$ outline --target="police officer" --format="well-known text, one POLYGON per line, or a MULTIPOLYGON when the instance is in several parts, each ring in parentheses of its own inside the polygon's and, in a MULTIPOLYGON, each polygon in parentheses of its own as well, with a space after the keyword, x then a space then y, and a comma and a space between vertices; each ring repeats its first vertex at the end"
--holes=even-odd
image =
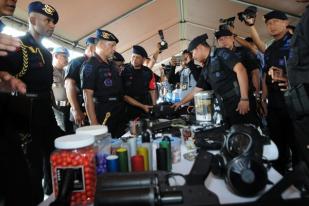
POLYGON ((53 108, 55 114, 56 120, 61 129, 67 134, 72 134, 73 132, 73 125, 71 121, 70 120, 70 107, 66 93, 65 86, 64 87, 65 81, 64 76, 65 72, 65 68, 68 64, 69 52, 66 48, 62 47, 58 47, 53 50, 53 65, 54 69, 53 74, 53 83, 52 88, 55 100, 55 104, 53 108))
MULTIPOLYGON (((298 107, 294 107, 290 108, 293 115, 293 122, 296 141, 297 143, 296 148, 300 155, 300 159, 306 162, 309 167, 309 112, 309 105, 303 102, 307 101, 308 103, 309 99, 308 95, 309 93, 309 60, 308 62, 309 50, 309 6, 307 6, 305 12, 296 28, 294 35, 291 42, 291 48, 290 57, 288 63, 288 79, 291 87, 290 94, 290 98, 294 99, 295 102, 299 102, 305 108, 298 107), (307 95, 301 95, 302 97, 300 99, 300 95, 295 95, 298 93, 302 93, 307 95)), ((305 0, 301 2, 308 2, 308 0, 305 0)))
POLYGON ((180 85, 181 92, 180 97, 182 98, 186 96, 196 85, 196 84, 199 79, 201 71, 202 68, 198 65, 195 64, 192 55, 192 53, 185 49, 182 53, 182 58, 181 62, 182 64, 182 68, 179 72, 175 73, 176 65, 176 60, 173 56, 170 63, 171 67, 171 71, 170 71, 168 80, 170 84, 175 84, 179 83, 180 85))
POLYGON ((86 111, 91 125, 106 124, 113 137, 120 137, 125 131, 125 124, 123 116, 124 112, 123 91, 122 82, 118 71, 113 62, 109 60, 113 55, 115 51, 116 45, 119 42, 115 35, 108 31, 102 30, 96 30, 96 46, 94 56, 85 62, 82 67, 81 79, 86 111))
POLYGON ((50 37, 54 31, 55 25, 58 21, 58 13, 52 6, 38 1, 29 4, 28 10, 29 14, 29 29, 25 36, 21 37, 21 48, 15 52, 9 52, 7 56, 0 58, 0 67, 25 82, 27 86, 27 96, 7 97, 6 102, 5 114, 6 118, 5 123, 5 136, 8 140, 10 147, 16 150, 10 152, 13 157, 9 157, 12 162, 5 166, 8 174, 7 196, 6 203, 9 205, 36 205, 43 200, 43 195, 42 180, 44 167, 44 173, 46 189, 46 193, 50 194, 52 191, 51 185, 49 157, 54 148, 53 143, 54 139, 62 134, 60 129, 57 125, 52 109, 51 96, 51 88, 53 80, 53 76, 52 55, 42 46, 41 41, 44 37, 50 37), (22 154, 23 160, 18 159, 18 162, 13 162, 19 154, 22 154), (22 195, 16 199, 16 194, 22 195))
POLYGON ((121 74, 121 72, 122 72, 124 68, 124 64, 125 60, 123 56, 119 53, 115 51, 115 52, 113 56, 113 61, 115 64, 117 68, 119 74, 121 74))
POLYGON ((292 150, 292 162, 294 165, 297 161, 297 154, 294 143, 293 125, 288 113, 288 109, 286 106, 284 99, 284 94, 277 82, 274 82, 272 78, 274 77, 286 75, 286 61, 289 56, 292 35, 287 31, 286 27, 288 24, 287 17, 282 11, 273 11, 268 13, 264 16, 266 25, 268 32, 275 40, 266 50, 264 55, 265 61, 265 68, 264 70, 266 74, 263 79, 263 85, 266 85, 266 89, 263 89, 262 99, 265 105, 267 97, 268 101, 267 108, 268 111, 267 118, 268 129, 269 129, 271 139, 276 143, 279 151, 279 157, 273 167, 282 174, 286 172, 289 166, 290 158, 290 150, 292 150))
POLYGON ((147 53, 144 48, 138 45, 134 45, 132 49, 131 63, 125 65, 125 67, 121 74, 123 82, 125 95, 124 99, 127 103, 127 115, 130 121, 138 117, 144 113, 148 113, 152 106, 156 104, 156 100, 155 81, 153 73, 150 69, 144 66, 143 65, 144 59, 148 57, 147 53))
POLYGON ((214 33, 217 40, 218 44, 220 48, 225 48, 229 49, 235 53, 239 58, 242 64, 243 64, 247 71, 249 78, 249 92, 253 93, 258 96, 260 89, 260 84, 259 65, 257 59, 252 52, 248 49, 244 47, 236 47, 234 43, 234 37, 232 32, 228 30, 220 30, 214 33))
POLYGON ((90 58, 92 57, 95 51, 95 38, 93 37, 88 37, 86 40, 86 48, 83 56, 73 59, 69 64, 65 74, 65 86, 67 97, 69 101, 71 108, 71 112, 73 119, 70 120, 75 122, 75 126, 77 127, 81 126, 85 124, 85 109, 82 105, 84 101, 83 100, 82 93, 80 76, 81 68, 82 64, 90 58))
POLYGON ((231 51, 225 48, 219 48, 213 51, 213 55, 210 55, 212 51, 206 40, 208 37, 206 33, 193 39, 188 46, 188 50, 192 51, 194 59, 202 63, 204 67, 196 87, 185 97, 180 102, 173 105, 174 108, 177 108, 193 99, 195 94, 201 91, 210 89, 207 83, 210 85, 221 104, 221 109, 225 123, 229 126, 234 124, 249 123, 257 125, 258 121, 256 115, 249 109, 251 108, 250 95, 248 92, 248 78, 246 70, 236 55, 231 51))

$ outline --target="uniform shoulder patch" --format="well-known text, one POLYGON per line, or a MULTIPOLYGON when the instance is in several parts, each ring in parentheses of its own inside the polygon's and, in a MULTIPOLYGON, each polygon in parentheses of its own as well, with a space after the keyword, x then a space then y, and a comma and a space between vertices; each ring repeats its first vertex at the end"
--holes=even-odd
POLYGON ((218 56, 224 58, 222 59, 227 60, 230 56, 230 51, 229 53, 228 49, 227 49, 221 48, 223 49, 219 49, 218 52, 218 56))

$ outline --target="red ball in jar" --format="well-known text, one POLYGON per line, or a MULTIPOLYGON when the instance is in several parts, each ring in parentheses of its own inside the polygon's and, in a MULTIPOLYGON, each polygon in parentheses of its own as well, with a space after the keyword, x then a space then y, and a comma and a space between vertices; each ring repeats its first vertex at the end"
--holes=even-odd
POLYGON ((64 180, 65 175, 68 171, 72 172, 74 177, 73 185, 73 191, 71 197, 71 206, 93 204, 94 196, 95 194, 96 180, 95 151, 93 145, 95 140, 94 136, 86 135, 69 135, 60 137, 55 140, 55 144, 56 150, 52 154, 50 159, 52 168, 52 173, 54 193, 57 198, 59 190, 59 186, 64 180))

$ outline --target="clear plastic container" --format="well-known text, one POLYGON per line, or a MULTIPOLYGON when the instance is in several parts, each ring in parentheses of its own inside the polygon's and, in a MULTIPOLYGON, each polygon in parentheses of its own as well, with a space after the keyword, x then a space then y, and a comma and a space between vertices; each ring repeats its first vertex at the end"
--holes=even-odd
POLYGON ((199 122, 213 122, 214 106, 214 92, 211 90, 207 91, 203 91, 198 93, 194 95, 195 108, 196 116, 196 120, 199 122))
POLYGON ((53 190, 56 197, 58 196, 59 190, 64 181, 66 174, 70 171, 73 177, 73 189, 71 197, 71 206, 88 205, 92 205, 94 202, 95 191, 96 185, 96 175, 95 154, 95 150, 93 146, 95 141, 94 136, 86 135, 79 135, 69 135, 60 137, 55 140, 55 144, 56 150, 52 154, 50 159, 51 161, 52 172, 53 186, 53 190))
POLYGON ((106 126, 100 125, 91 125, 93 126, 89 126, 81 127, 76 130, 76 134, 84 134, 91 135, 95 137, 95 143, 94 145, 96 149, 96 164, 97 174, 99 175, 104 173, 107 172, 107 159, 106 161, 107 156, 111 154, 111 144, 112 140, 111 135, 112 134, 108 133, 108 129, 106 126))

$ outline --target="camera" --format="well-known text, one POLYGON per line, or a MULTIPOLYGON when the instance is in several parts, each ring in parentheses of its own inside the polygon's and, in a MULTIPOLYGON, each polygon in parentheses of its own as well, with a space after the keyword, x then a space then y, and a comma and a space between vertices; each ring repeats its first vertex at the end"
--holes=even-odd
POLYGON ((246 24, 246 21, 244 20, 251 18, 256 18, 257 9, 258 8, 254 6, 250 6, 246 8, 243 12, 239 12, 238 15, 238 17, 241 22, 245 21, 246 24))
POLYGON ((168 48, 168 43, 165 41, 163 31, 161 30, 159 30, 158 33, 160 37, 161 41, 160 43, 159 41, 160 46, 159 50, 162 51, 168 48))
POLYGON ((234 25, 235 17, 231 17, 229 18, 225 19, 221 19, 218 21, 222 24, 219 26, 219 30, 229 30, 229 27, 234 27, 234 25))

